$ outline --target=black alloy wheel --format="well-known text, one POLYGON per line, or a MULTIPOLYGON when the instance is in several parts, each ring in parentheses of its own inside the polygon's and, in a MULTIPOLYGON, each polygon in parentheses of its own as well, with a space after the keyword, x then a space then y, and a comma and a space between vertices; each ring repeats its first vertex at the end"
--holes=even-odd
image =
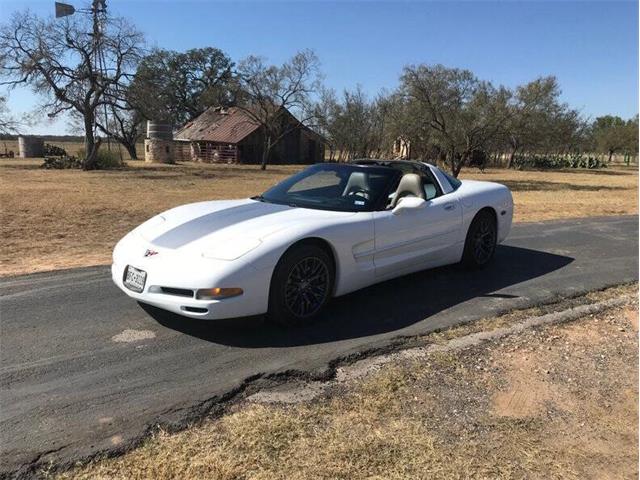
POLYGON ((332 258, 323 248, 314 244, 303 244, 289 250, 278 263, 273 275, 270 289, 269 318, 277 323, 289 326, 308 322, 320 312, 332 295, 335 271, 332 258))
POLYGON ((329 268, 323 260, 317 257, 306 257, 293 266, 289 273, 285 286, 285 304, 289 311, 297 317, 302 318, 310 316, 316 313, 324 303, 328 295, 330 282, 329 279, 329 268))
POLYGON ((469 228, 467 235, 463 257, 463 263, 467 266, 473 268, 481 268, 488 264, 493 257, 495 252, 497 241, 497 231, 495 215, 488 211, 484 210, 476 215, 469 228))

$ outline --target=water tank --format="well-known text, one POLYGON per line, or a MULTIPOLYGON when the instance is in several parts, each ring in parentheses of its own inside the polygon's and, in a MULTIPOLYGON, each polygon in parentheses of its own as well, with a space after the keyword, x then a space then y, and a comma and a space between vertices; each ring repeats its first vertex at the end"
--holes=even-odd
POLYGON ((19 153, 19 157, 23 158, 42 157, 44 156, 44 141, 41 137, 31 136, 19 136, 18 139, 19 153))
POLYGON ((151 139, 166 140, 173 140, 173 128, 172 124, 167 122, 153 121, 147 121, 147 138, 151 139))

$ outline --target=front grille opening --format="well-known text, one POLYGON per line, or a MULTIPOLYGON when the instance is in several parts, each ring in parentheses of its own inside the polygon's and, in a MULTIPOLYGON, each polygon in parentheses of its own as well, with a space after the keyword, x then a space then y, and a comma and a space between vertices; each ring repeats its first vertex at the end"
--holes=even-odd
POLYGON ((208 309, 206 308, 195 307, 183 306, 182 309, 183 310, 187 312, 203 314, 208 313, 208 309))
POLYGON ((161 292, 165 294, 171 295, 188 297, 193 298, 194 292, 192 291, 194 290, 169 287, 160 287, 161 292))

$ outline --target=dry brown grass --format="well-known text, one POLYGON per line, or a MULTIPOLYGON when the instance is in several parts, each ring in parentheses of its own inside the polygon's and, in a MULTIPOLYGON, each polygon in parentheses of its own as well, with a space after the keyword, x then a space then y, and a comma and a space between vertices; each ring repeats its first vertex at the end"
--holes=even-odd
POLYGON ((0 254, 0 274, 5 275, 108 263, 114 243, 135 226, 155 214, 178 205, 195 201, 246 197, 261 193, 265 188, 296 171, 297 167, 279 166, 262 173, 258 167, 242 166, 188 164, 184 165, 147 165, 142 162, 130 162, 127 170, 87 172, 72 170, 43 170, 38 168, 40 160, 0 160, 0 196, 3 248, 0 254))
POLYGON ((599 170, 533 171, 520 171, 501 169, 489 169, 483 174, 475 170, 463 171, 461 178, 495 181, 505 184, 510 188, 514 196, 515 208, 514 221, 519 222, 536 221, 606 215, 638 214, 638 174, 637 169, 614 168, 599 170))
MULTIPOLYGON (((192 164, 176 165, 152 165, 131 161, 127 170, 90 172, 74 171, 51 171, 38 169, 41 160, 0 159, 0 199, 3 248, 0 254, 0 276, 108 263, 114 243, 136 225, 157 213, 180 204, 208 199, 242 198, 259 193, 300 168, 296 166, 272 166, 265 173, 254 166, 192 164)), ((599 172, 521 172, 489 169, 484 175, 470 169, 463 177, 500 181, 512 187, 516 206, 515 221, 536 221, 549 219, 638 212, 638 176, 636 171, 618 169, 599 172)))
MULTIPOLYGON (((460 351, 431 354, 426 360, 392 363, 343 390, 311 403, 290 405, 239 403, 231 413, 177 434, 160 433, 135 450, 119 458, 99 461, 60 476, 66 479, 166 479, 179 478, 244 479, 475 478, 565 478, 569 479, 638 478, 637 307, 624 307, 566 324, 532 329, 519 334, 460 351)), ((636 284, 603 295, 636 295, 636 284)))

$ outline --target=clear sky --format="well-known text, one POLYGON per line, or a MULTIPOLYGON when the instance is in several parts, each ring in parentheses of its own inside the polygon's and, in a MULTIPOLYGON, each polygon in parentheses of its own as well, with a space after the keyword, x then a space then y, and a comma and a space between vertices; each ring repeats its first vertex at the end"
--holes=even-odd
MULTIPOLYGON (((313 48, 321 59, 327 85, 339 90, 360 84, 372 95, 382 88, 394 89, 404 65, 423 62, 470 69, 480 78, 513 87, 543 75, 556 75, 563 91, 563 99, 589 117, 610 113, 627 118, 638 113, 638 3, 631 1, 535 1, 472 2, 432 1, 395 2, 263 1, 258 2, 108 0, 111 11, 131 19, 146 35, 149 45, 178 50, 208 46, 220 47, 236 61, 249 54, 263 55, 273 62, 281 62, 301 48, 313 48)), ((42 15, 52 15, 54 0, 0 1, 0 22, 4 22, 13 11, 28 8, 42 15)), ((10 107, 17 112, 33 110, 37 102, 31 92, 14 90, 10 95, 10 107)), ((32 133, 64 133, 68 131, 65 121, 31 126, 32 133)), ((87 2, 77 0, 65 0, 79 7, 87 2)))

